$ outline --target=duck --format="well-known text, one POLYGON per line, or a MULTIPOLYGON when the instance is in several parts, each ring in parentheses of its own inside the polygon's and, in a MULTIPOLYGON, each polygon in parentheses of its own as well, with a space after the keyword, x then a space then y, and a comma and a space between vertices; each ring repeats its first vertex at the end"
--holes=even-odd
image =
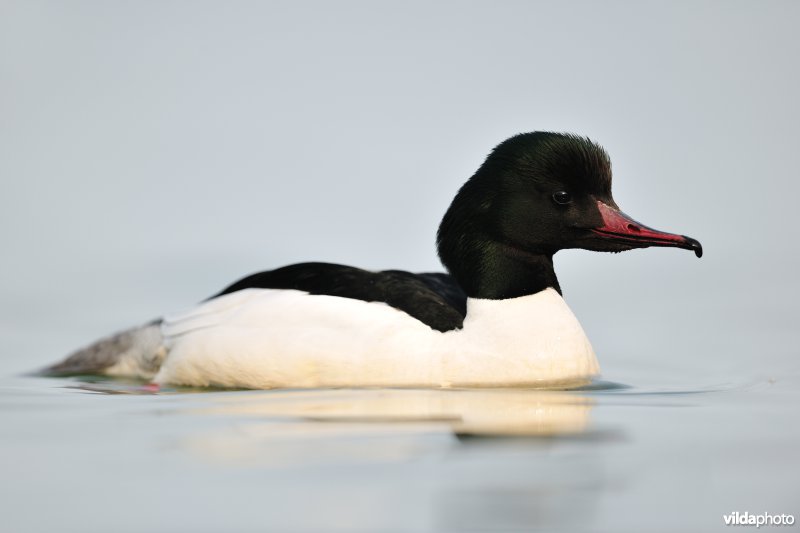
POLYGON ((48 376, 87 375, 121 376, 148 380, 152 385, 257 389, 394 387, 425 388, 478 387, 575 387, 591 382, 601 371, 594 351, 582 327, 566 303, 554 269, 553 256, 560 250, 577 248, 601 252, 619 252, 648 247, 671 247, 689 250, 702 257, 702 244, 688 236, 664 232, 645 226, 621 211, 612 196, 611 159, 598 143, 575 134, 538 131, 514 135, 497 145, 457 193, 440 223, 436 240, 439 257, 447 272, 413 273, 401 270, 371 271, 355 267, 321 262, 299 263, 246 276, 196 305, 96 341, 44 370, 48 376))

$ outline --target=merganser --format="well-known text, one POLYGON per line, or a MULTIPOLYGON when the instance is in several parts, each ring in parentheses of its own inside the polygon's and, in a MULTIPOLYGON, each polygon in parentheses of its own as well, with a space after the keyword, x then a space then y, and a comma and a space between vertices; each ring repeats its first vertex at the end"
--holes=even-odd
POLYGON ((577 319, 564 302, 553 266, 553 255, 561 249, 578 248, 609 253, 653 246, 681 247, 703 255, 698 240, 645 227, 620 211, 611 194, 611 163, 604 149, 587 138, 563 133, 534 132, 516 135, 498 145, 471 178, 460 189, 441 222, 437 237, 439 257, 449 273, 412 273, 396 270, 377 272, 327 263, 297 264, 245 277, 194 307, 97 341, 45 370, 50 375, 96 374, 139 377, 159 384, 245 388, 375 387, 568 386, 585 384, 600 372, 596 356, 577 319))

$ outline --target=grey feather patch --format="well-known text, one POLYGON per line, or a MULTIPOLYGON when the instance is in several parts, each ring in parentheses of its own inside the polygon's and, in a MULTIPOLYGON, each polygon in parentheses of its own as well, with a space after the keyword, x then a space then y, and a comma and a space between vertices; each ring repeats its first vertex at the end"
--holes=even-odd
POLYGON ((149 379, 157 373, 166 355, 166 351, 162 344, 162 337, 160 329, 161 318, 142 326, 123 331, 101 339, 90 345, 74 352, 62 361, 43 370, 41 374, 59 376, 96 374, 119 375, 132 375, 149 379))

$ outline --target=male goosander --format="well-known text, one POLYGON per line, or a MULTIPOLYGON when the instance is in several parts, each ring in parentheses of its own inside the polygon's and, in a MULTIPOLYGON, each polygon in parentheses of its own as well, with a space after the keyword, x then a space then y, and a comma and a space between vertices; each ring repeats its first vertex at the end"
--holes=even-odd
POLYGON ((437 234, 438 255, 449 272, 416 274, 395 270, 373 272, 347 266, 322 263, 297 264, 248 276, 194 307, 97 341, 45 370, 52 375, 97 374, 140 377, 161 384, 247 388, 332 387, 570 386, 585 383, 600 372, 595 354, 578 321, 562 299, 552 257, 560 249, 575 248, 612 252, 655 246, 682 247, 702 256, 701 244, 692 238, 658 231, 638 223, 619 210, 611 195, 611 166, 607 153, 592 140, 569 134, 534 132, 517 135, 499 144, 458 193, 443 218, 437 234))

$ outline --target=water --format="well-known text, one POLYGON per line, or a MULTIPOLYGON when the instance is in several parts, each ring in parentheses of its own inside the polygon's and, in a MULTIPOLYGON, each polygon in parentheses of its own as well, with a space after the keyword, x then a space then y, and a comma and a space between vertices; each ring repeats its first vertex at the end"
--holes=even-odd
MULTIPOLYGON (((340 390, 208 391, 148 387, 145 383, 103 379, 52 379, 25 375, 94 337, 155 316, 152 310, 178 308, 191 298, 181 292, 209 283, 189 277, 184 284, 121 282, 109 295, 100 276, 93 287, 86 272, 82 300, 74 300, 75 287, 67 284, 36 292, 6 283, 0 352, 0 529, 16 533, 65 532, 361 531, 365 532, 554 531, 580 532, 723 531, 725 513, 740 512, 800 515, 800 416, 800 367, 792 321, 793 294, 782 281, 762 284, 760 293, 728 290, 736 281, 725 277, 720 257, 708 257, 709 266, 682 280, 675 272, 657 285, 626 275, 625 256, 615 257, 619 272, 591 271, 562 276, 568 302, 581 320, 598 353, 605 379, 581 390, 340 390), (624 285, 593 283, 596 278, 626 280, 624 285), (757 298, 759 294, 772 295, 769 305, 757 298)), ((118 277, 136 280, 136 276, 124 271, 118 277)))
POLYGON ((794 426, 798 402, 798 379, 756 379, 735 383, 699 382, 688 388, 627 386, 603 381, 578 391, 499 390, 356 390, 198 391, 153 388, 127 381, 5 377, 0 384, 1 434, 2 442, 0 497, 5 531, 376 531, 659 531, 724 529, 722 516, 733 511, 797 513, 800 490, 796 467, 800 438, 794 426))
POLYGON ((179 268, 154 264, 152 277, 134 267, 70 272, 69 281, 34 290, 5 276, 0 309, 0 513, 3 532, 248 532, 263 531, 448 532, 563 531, 567 532, 724 531, 723 515, 738 512, 800 515, 800 359, 796 346, 796 288, 788 271, 748 288, 724 256, 711 254, 698 263, 690 255, 655 283, 651 275, 667 255, 649 251, 616 256, 569 253, 584 266, 559 269, 565 296, 595 346, 605 380, 576 391, 496 390, 326 390, 238 391, 156 390, 138 382, 30 377, 22 374, 51 362, 90 339, 196 300, 204 287, 221 285, 204 279, 215 265, 183 265, 181 281, 164 282, 179 268))

